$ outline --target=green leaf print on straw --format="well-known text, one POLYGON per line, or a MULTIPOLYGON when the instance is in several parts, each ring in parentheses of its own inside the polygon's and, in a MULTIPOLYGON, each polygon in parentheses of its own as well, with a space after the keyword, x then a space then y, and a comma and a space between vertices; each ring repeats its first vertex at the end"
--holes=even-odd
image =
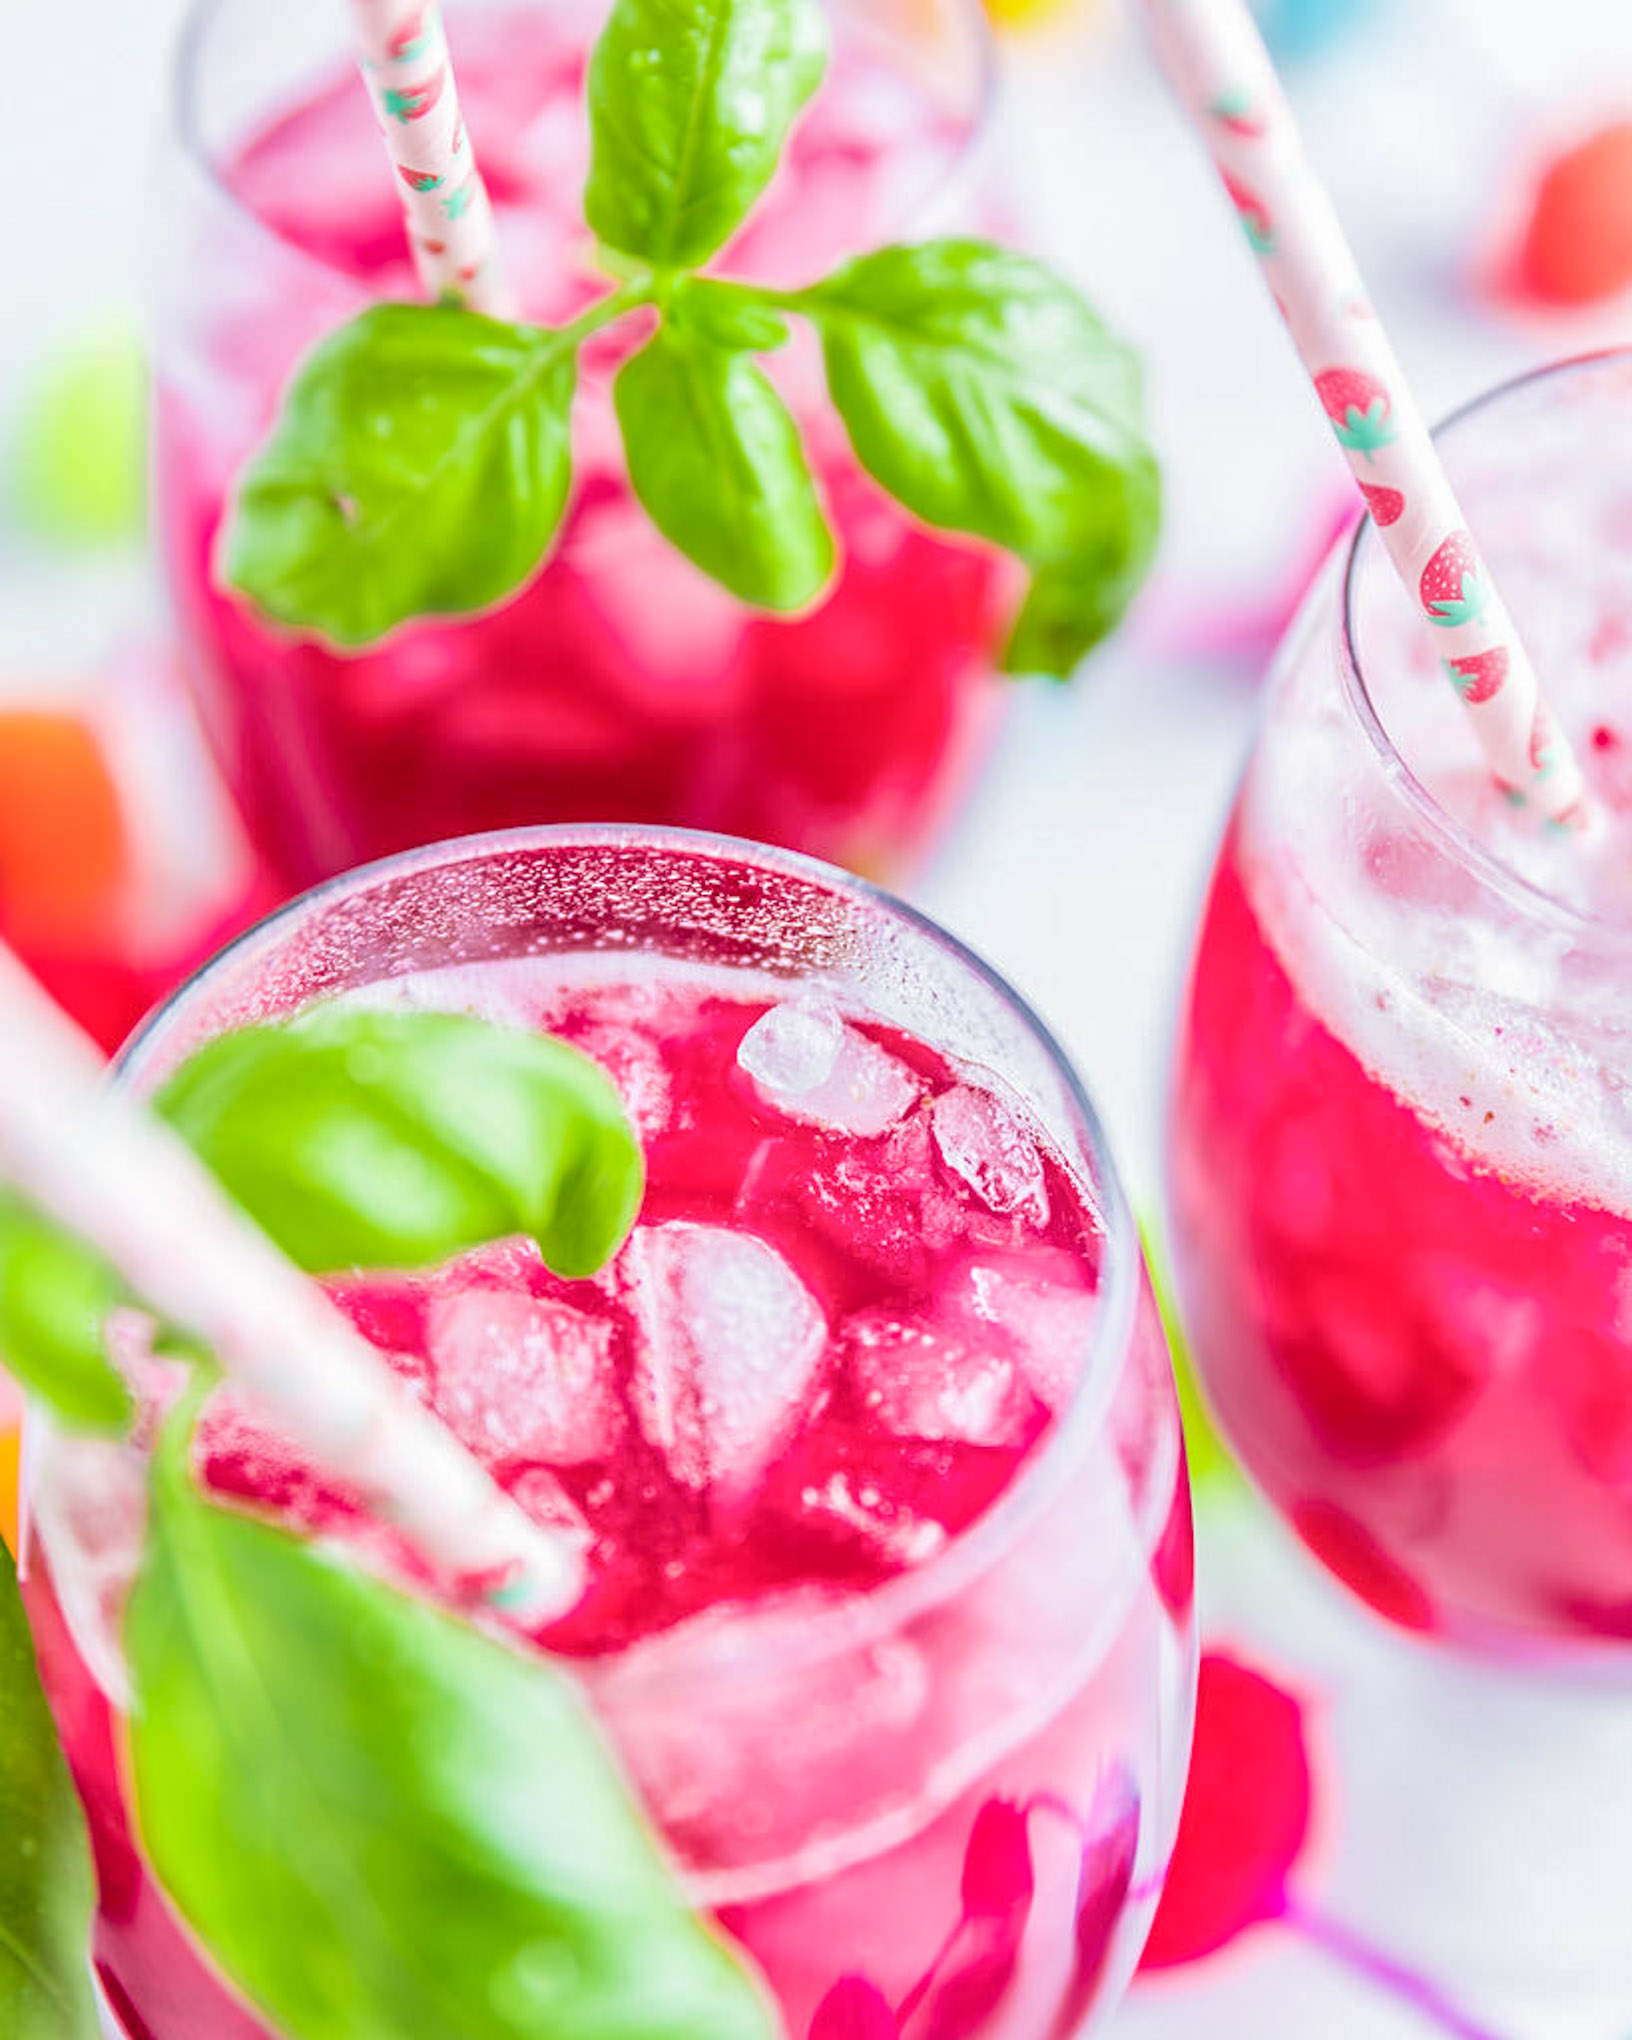
POLYGON ((499 263, 490 201, 462 114, 438 0, 351 0, 360 66, 401 194, 408 237, 421 283, 431 297, 453 301, 499 318, 513 309, 499 263))

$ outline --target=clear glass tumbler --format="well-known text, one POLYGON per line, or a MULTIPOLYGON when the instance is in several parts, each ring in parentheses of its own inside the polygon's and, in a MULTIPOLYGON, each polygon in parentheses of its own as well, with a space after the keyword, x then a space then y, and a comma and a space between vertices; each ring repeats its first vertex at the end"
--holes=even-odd
POLYGON ((1344 1704, 1345 1856, 1357 1879, 1354 1908, 1391 1949, 1414 1950, 1482 1999, 1552 2035, 1621 2032, 1632 1983, 1621 1898, 1632 1875, 1632 1719, 1625 1708, 1632 1628, 1632 545, 1632 356, 1613 354, 1551 368, 1496 391, 1450 421, 1439 441, 1473 526, 1583 762, 1597 815, 1586 832, 1527 826, 1485 775, 1457 692, 1478 703, 1484 678, 1445 666, 1367 524, 1332 564, 1281 651, 1205 911, 1176 1044, 1169 1132, 1169 1208, 1182 1306, 1209 1399, 1250 1474, 1317 1560, 1390 1624, 1453 1650, 1352 1649, 1344 1704), (1402 1847, 1401 1807, 1414 1809, 1412 1846, 1402 1847))
MULTIPOLYGON (((1012 568, 986 547, 928 532, 886 498, 857 466, 824 394, 819 351, 805 334, 769 364, 800 420, 844 550, 842 573, 810 614, 781 620, 744 609, 657 537, 627 487, 609 385, 627 340, 609 335, 586 353, 575 417, 575 494, 552 561, 519 597, 479 619, 413 625, 359 656, 270 629, 224 591, 215 574, 216 535, 235 475, 266 433, 291 372, 313 343, 380 297, 417 297, 391 176, 347 47, 345 16, 325 0, 200 0, 183 45, 159 218, 156 473, 161 544, 197 700, 212 745, 263 855, 289 889, 430 839, 533 822, 616 820, 717 828, 826 857, 874 876, 910 868, 949 820, 994 732, 1003 693, 992 660, 1016 587, 1012 568)), ((831 0, 833 65, 730 262, 738 272, 768 283, 810 282, 861 248, 922 233, 990 224, 996 205, 982 161, 991 70, 979 0, 831 0)), ((589 146, 582 73, 607 0, 450 0, 449 29, 469 122, 492 188, 508 270, 525 314, 559 323, 599 290, 580 207, 589 146)))
MULTIPOLYGON (((285 910, 227 951, 160 1013, 124 1059, 124 1080, 143 1092, 214 1031, 337 996, 390 1002, 408 985, 516 1014, 520 984, 613 980, 675 1085, 671 1145, 648 1117, 648 1223, 673 1234, 672 1212, 710 1169, 720 1127, 687 1117, 680 1029, 665 1033, 664 985, 706 984, 708 1026, 737 987, 760 1001, 834 999, 927 1070, 951 1068, 997 1086, 1047 1145, 1056 1214, 1070 1195, 1086 1218, 1075 1251, 994 1246, 1025 1231, 1010 1197, 952 1207, 929 1144, 929 1099, 897 1100, 890 1129, 775 1133, 734 1185, 710 1188, 721 1228, 752 1227, 806 1272, 870 1247, 929 1311, 978 1263, 985 1329, 921 1348, 962 1385, 923 1438, 886 1437, 857 1403, 845 1521, 866 1515, 912 1546, 858 1586, 822 1573, 787 1590, 724 1592, 698 1615, 605 1650, 573 1642, 574 1662, 694 1895, 766 1977, 792 2040, 834 2040, 858 1994, 902 2033, 1014 2040, 1095 2032, 1132 1971, 1158 1895, 1178 1815, 1194 1696, 1190 1503, 1172 1378, 1134 1227, 1088 1101, 1056 1046, 1008 986, 931 924, 862 884, 800 858, 718 838, 608 829, 520 832, 440 846, 345 877, 285 910), (969 1443, 986 1364, 1046 1335, 1058 1394, 1050 1424, 1007 1458, 969 1443), (952 1536, 934 1535, 945 1494, 984 1480, 952 1536), (1078 1265, 1080 1294, 1057 1286, 1066 1259, 1078 1265)), ((48 1690, 91 1816, 101 1882, 97 1969, 133 2040, 264 2040, 265 2027, 210 1973, 141 1860, 117 1755, 125 1691, 116 1626, 144 1510, 137 1449, 68 1438, 39 1423, 28 1446, 30 1598, 48 1690)), ((797 1440, 753 1497, 796 1539, 835 1498, 786 1474, 797 1440)), ((654 1110, 653 1065, 620 1025, 585 1038, 654 1110)), ((843 1388, 799 1420, 841 1422, 843 1388)), ((728 1561, 757 1566, 767 1543, 728 1561)), ((835 1329, 832 1367, 852 1351, 835 1329)))

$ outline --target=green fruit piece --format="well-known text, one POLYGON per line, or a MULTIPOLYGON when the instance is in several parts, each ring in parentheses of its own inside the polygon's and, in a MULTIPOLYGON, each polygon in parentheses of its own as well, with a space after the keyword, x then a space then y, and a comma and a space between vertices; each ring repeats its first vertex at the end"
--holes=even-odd
POLYGON ((22 397, 9 491, 20 521, 33 535, 57 543, 95 547, 139 540, 146 523, 147 369, 137 327, 123 316, 110 318, 67 339, 22 397))

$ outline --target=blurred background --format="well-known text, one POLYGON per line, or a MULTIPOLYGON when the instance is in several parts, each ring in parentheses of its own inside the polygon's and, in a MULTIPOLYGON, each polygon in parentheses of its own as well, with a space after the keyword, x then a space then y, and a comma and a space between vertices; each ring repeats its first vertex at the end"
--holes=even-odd
MULTIPOLYGON (((1068 689, 1025 687, 977 799, 916 892, 921 904, 997 963, 1058 1029, 1100 1099, 1139 1207, 1156 1221, 1162 1065, 1190 929, 1273 643, 1352 510, 1348 481, 1227 208, 1116 0, 992 0, 1005 88, 996 139, 1022 237, 1068 271, 1144 353, 1170 505, 1160 566, 1130 625, 1068 689)), ((9 15, 11 194, 0 221, 0 792, 0 925, 109 1040, 255 899, 256 877, 184 709, 144 545, 142 290, 154 224, 144 210, 183 0, 60 0, 9 15)), ((1506 376, 1550 358, 1632 341, 1632 8, 1605 0, 1264 0, 1261 13, 1375 295, 1428 410, 1438 415, 1506 376)), ((1325 1695, 1391 1687, 1394 1639, 1378 1639, 1292 1556, 1203 1443, 1203 1602, 1221 1648, 1246 1651, 1309 1704, 1317 1813, 1301 1879, 1334 1911, 1380 1875, 1344 1843, 1341 1733, 1319 1729, 1325 1695)), ((1268 1926, 1142 1983, 1117 2029, 1135 2040, 1204 2033, 1211 2040, 1403 2040, 1467 2028, 1308 1936, 1268 1926)), ((1434 1899, 1404 1878, 1400 1914, 1434 1899)))

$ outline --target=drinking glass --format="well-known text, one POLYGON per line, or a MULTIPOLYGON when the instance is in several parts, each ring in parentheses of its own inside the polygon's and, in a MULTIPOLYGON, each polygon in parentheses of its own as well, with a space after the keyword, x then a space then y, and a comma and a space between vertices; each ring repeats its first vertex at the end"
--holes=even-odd
MULTIPOLYGON (((574 417, 574 496, 549 565, 516 598, 478 618, 416 623, 358 655, 270 627, 222 587, 215 557, 224 504, 306 351, 378 297, 417 297, 392 179, 347 43, 344 13, 325 0, 199 0, 183 43, 160 204, 155 462, 160 546, 205 730, 262 853, 285 886, 297 889, 368 859, 457 833, 535 822, 622 820, 720 829, 801 849, 876 876, 914 866, 950 819, 994 733, 1003 695, 992 659, 1018 584, 1014 567, 982 544, 928 532, 861 471, 824 394, 819 348, 805 332, 768 365, 797 414, 841 542, 843 566, 827 598, 791 620, 747 610, 666 545, 631 497, 610 386, 626 341, 609 335, 587 349, 574 417)), ((778 176, 730 256, 736 271, 768 284, 808 283, 865 246, 990 222, 997 204, 982 162, 991 74, 980 0, 830 0, 833 63, 778 176)), ((583 63, 608 10, 604 0, 449 0, 449 31, 471 129, 492 190, 506 265, 525 314, 555 324, 579 312, 598 289, 581 204, 588 146, 583 63)))
POLYGON ((1542 1980, 1547 2033, 1622 2031, 1632 1970, 1619 1900, 1629 1878, 1626 1675, 1632 1664, 1632 666, 1632 355, 1611 354, 1549 368, 1497 390, 1451 420, 1439 442, 1474 529, 1586 770, 1596 817, 1588 829, 1526 825, 1486 776, 1466 721, 1485 683, 1444 665, 1367 523, 1332 563, 1280 652, 1203 916, 1173 1062, 1168 1190, 1180 1299, 1209 1399, 1246 1469, 1310 1552, 1374 1612, 1452 1652, 1396 1652, 1400 1672, 1349 1707, 1347 1820, 1384 1913, 1389 1823, 1400 1903, 1390 1925, 1501 1996, 1505 1979, 1542 1980), (1416 1808, 1418 1844, 1401 1849, 1403 1805, 1416 1808))
MULTIPOLYGON (((1077 1252, 1090 1290, 1062 1318, 1062 1294, 1018 1257, 992 1259, 987 1338, 993 1356, 1050 1325, 1063 1390, 1053 1420, 955 1534, 857 1590, 818 1580, 781 1593, 728 1592, 696 1618, 572 1660, 692 1895, 761 1969, 795 2040, 843 2031, 833 1997, 865 1980, 913 2040, 921 2025, 974 2040, 1095 2032, 1138 1958, 1171 1847, 1187 1758, 1194 1671, 1190 1511, 1181 1435, 1164 1340, 1131 1219, 1092 1109, 1059 1049, 1008 986, 933 925, 860 882, 798 857, 721 838, 608 828, 520 831, 426 849, 330 883, 239 940, 166 1006, 124 1057, 123 1080, 144 1094, 215 1032, 339 996, 386 1004, 434 974, 480 1009, 498 986, 595 979, 626 984, 673 1077, 684 1045, 665 1039, 656 984, 748 985, 760 1000, 834 998, 925 1058, 999 1084, 1040 1133, 1089 1220, 1077 1252)), ((103 1895, 95 1934, 98 1975, 131 2040, 264 2040, 265 2029, 220 1983, 189 1942, 142 1861, 116 1754, 126 1692, 117 1625, 144 1513, 139 1448, 69 1437, 40 1421, 28 1441, 28 1594, 47 1687, 91 1821, 103 1895)), ((837 1166, 848 1191, 776 1242, 820 1259, 838 1240, 913 1258, 909 1288, 942 1295, 959 1248, 927 1223, 936 1198, 897 1208, 916 1152, 900 1131, 845 1136, 804 1127, 793 1197, 837 1166)), ((939 1497, 987 1448, 872 1439, 871 1480, 887 1489, 910 1459, 922 1532, 939 1497)), ((648 1142, 648 1218, 671 1191, 671 1151, 648 1142)), ((761 1160, 723 1211, 772 1210, 761 1160)), ((693 1175, 716 1128, 689 1123, 680 1147, 693 1175)), ((865 1483, 845 1498, 852 1513, 869 1505, 865 1483)))

